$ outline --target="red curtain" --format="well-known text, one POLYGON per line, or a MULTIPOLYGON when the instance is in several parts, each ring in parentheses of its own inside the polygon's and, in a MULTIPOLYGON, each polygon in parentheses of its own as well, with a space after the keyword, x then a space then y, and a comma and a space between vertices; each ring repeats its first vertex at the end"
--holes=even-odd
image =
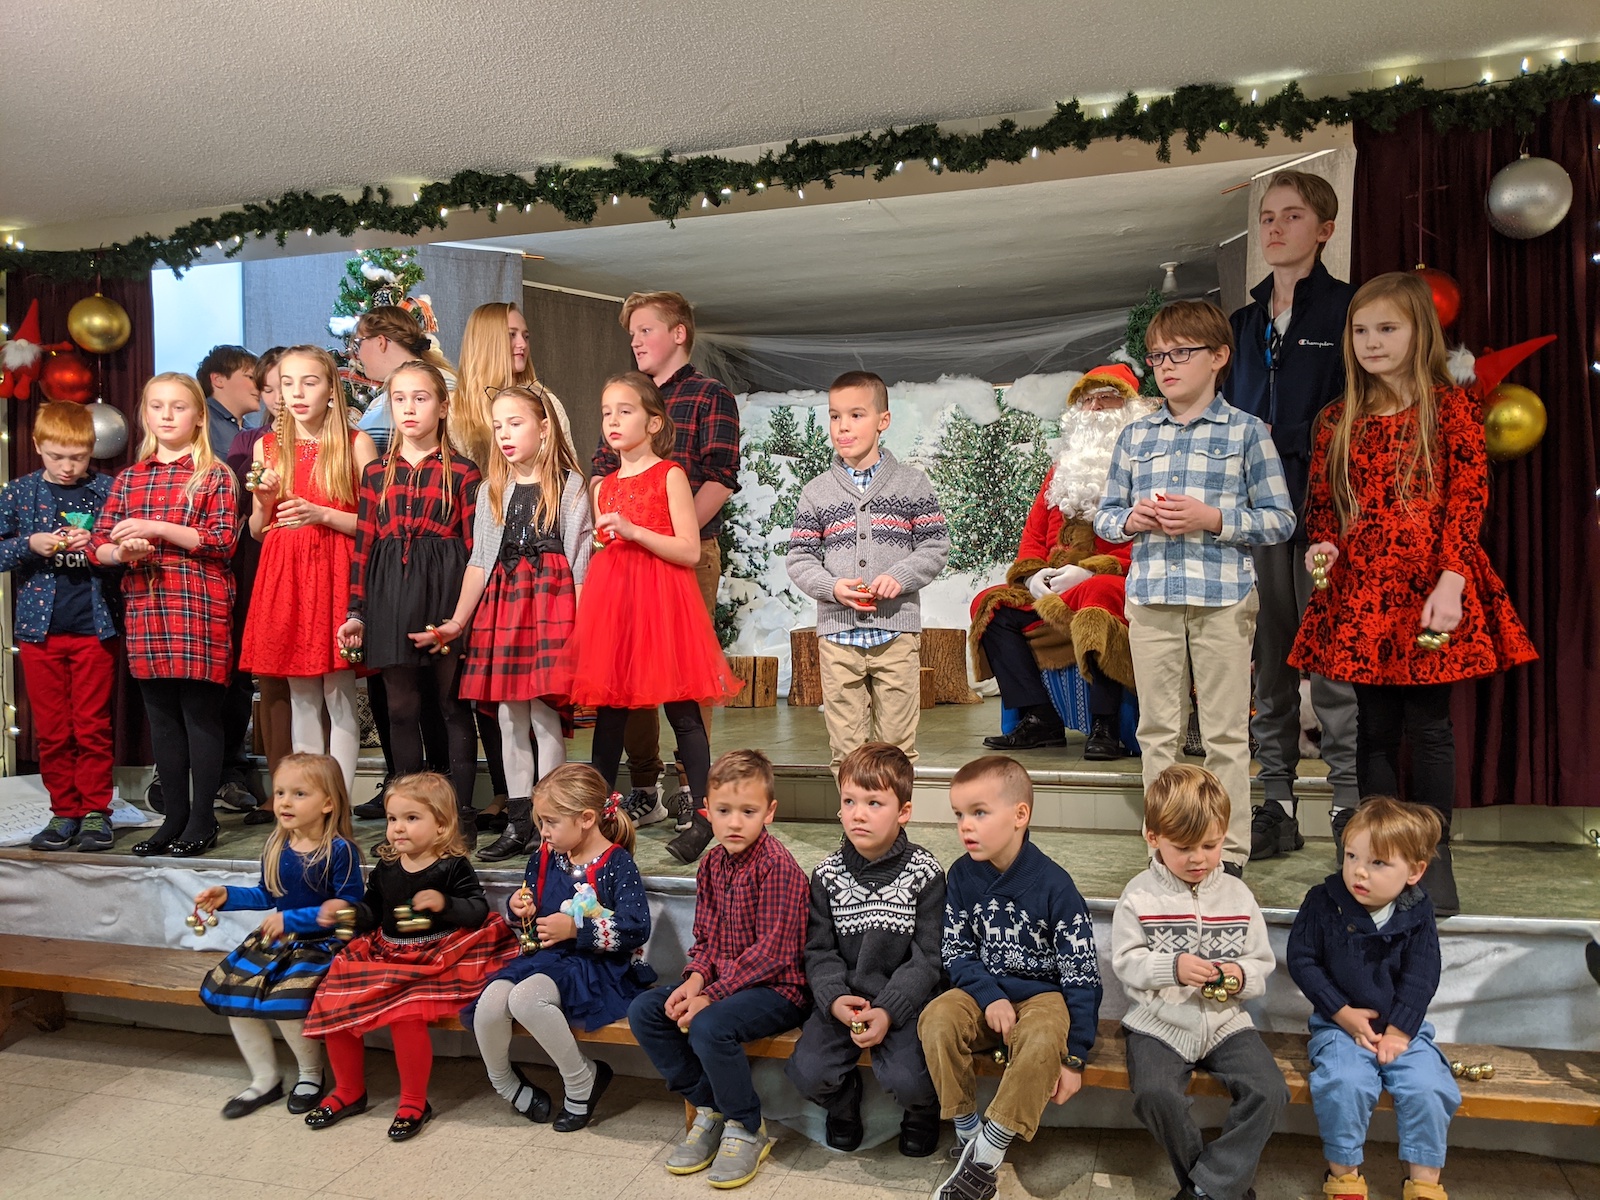
MULTIPOLYGON (((41 336, 46 343, 67 341, 67 313, 76 302, 99 291, 127 310, 133 328, 129 342, 120 350, 107 355, 83 355, 99 378, 98 395, 124 413, 131 431, 127 448, 121 456, 94 464, 100 470, 114 473, 130 462, 139 442, 137 412, 140 390, 154 372, 152 293, 148 276, 133 280, 104 280, 97 286, 91 282, 59 282, 19 272, 7 277, 6 318, 14 329, 21 323, 34 299, 38 301, 41 336)), ((137 688, 119 661, 118 680, 113 697, 114 759, 120 765, 150 763, 144 715, 137 688)), ((8 408, 9 470, 13 479, 36 470, 41 465, 32 443, 31 426, 40 396, 36 385, 29 400, 12 402, 8 408)), ((37 759, 25 683, 19 667, 17 693, 18 757, 26 762, 37 759)))
POLYGON ((1386 135, 1357 128, 1352 275, 1357 282, 1422 263, 1450 272, 1462 287, 1461 315, 1446 337, 1478 353, 1549 333, 1560 339, 1512 372, 1510 379, 1535 391, 1548 409, 1548 432, 1539 447, 1520 460, 1491 466, 1491 503, 1481 537, 1542 657, 1534 664, 1456 689, 1457 805, 1525 804, 1588 805, 1600 791, 1600 505, 1597 501, 1600 377, 1590 366, 1600 360, 1600 273, 1591 257, 1600 251, 1600 102, 1586 95, 1554 104, 1525 139, 1512 131, 1437 133, 1426 114, 1417 114, 1386 135), (1556 230, 1531 240, 1510 239, 1491 230, 1484 203, 1491 177, 1524 151, 1559 162, 1574 182, 1572 209, 1556 230))

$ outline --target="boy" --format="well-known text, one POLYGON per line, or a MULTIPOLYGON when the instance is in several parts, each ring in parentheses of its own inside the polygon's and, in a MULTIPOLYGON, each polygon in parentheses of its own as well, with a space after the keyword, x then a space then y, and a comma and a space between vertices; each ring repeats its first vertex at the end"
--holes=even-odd
POLYGON ((1167 1152, 1181 1189, 1174 1200, 1251 1198, 1259 1158, 1289 1097, 1283 1075, 1240 1003, 1262 996, 1276 962, 1261 912, 1249 888, 1220 869, 1222 846, 1230 815, 1230 799, 1214 775, 1194 765, 1178 764, 1163 771, 1146 794, 1144 824, 1152 865, 1126 885, 1113 917, 1113 968, 1131 1006, 1122 1019, 1135 1114, 1167 1152), (1227 1084, 1233 1098, 1221 1135, 1208 1145, 1190 1113, 1189 1080, 1197 1066, 1227 1084), (1221 984, 1222 996, 1205 993, 1221 984))
POLYGON ((826 1141, 835 1150, 854 1151, 865 1135, 861 1115, 863 1083, 857 1064, 862 1050, 870 1050, 872 1069, 879 1083, 905 1110, 899 1138, 901 1155, 926 1158, 938 1148, 939 1103, 917 1034, 917 1017, 941 987, 940 949, 945 893, 944 871, 930 852, 908 841, 904 829, 912 814, 913 769, 910 760, 898 747, 871 741, 851 751, 839 766, 844 843, 812 873, 805 965, 815 1005, 785 1070, 801 1094, 827 1111, 826 1141))
MULTIPOLYGON (((1240 353, 1229 389, 1233 404, 1269 425, 1299 521, 1306 499, 1313 424, 1320 410, 1343 393, 1345 381, 1341 345, 1353 286, 1332 276, 1322 264, 1322 251, 1334 231, 1339 201, 1331 185, 1318 175, 1283 170, 1270 178, 1257 214, 1262 253, 1272 272, 1251 291, 1252 302, 1233 313, 1230 322, 1240 353)), ((1300 676, 1286 661, 1311 592, 1311 577, 1304 564, 1305 538, 1299 527, 1291 541, 1251 548, 1259 596, 1255 641, 1255 713, 1251 724, 1266 802, 1254 812, 1251 829, 1252 861, 1303 848, 1293 790, 1300 754, 1300 676)), ((1311 675, 1311 700, 1322 729, 1321 749, 1338 811, 1355 806, 1358 798, 1355 769, 1356 707, 1351 685, 1311 675)))
POLYGON ((111 703, 116 664, 111 642, 117 635, 101 572, 92 566, 87 550, 91 529, 111 491, 111 476, 90 471, 96 430, 89 410, 78 403, 46 403, 39 406, 33 430, 34 447, 44 466, 0 490, 0 571, 13 571, 16 587, 14 635, 33 716, 41 776, 50 798, 52 819, 29 843, 33 850, 107 851, 114 844, 110 820, 113 762, 111 703))
POLYGON ((899 746, 914 764, 917 757, 915 742, 920 712, 920 589, 932 582, 947 563, 949 548, 947 526, 927 477, 879 445, 890 422, 888 391, 880 376, 859 370, 839 376, 829 389, 829 426, 836 454, 832 468, 803 486, 787 556, 787 574, 801 592, 817 600, 817 643, 832 770, 837 780, 843 757, 870 738, 899 746))
POLYGON ((674 989, 656 988, 638 995, 629 1010, 629 1023, 637 1040, 668 1085, 697 1108, 693 1125, 665 1162, 667 1171, 678 1176, 710 1168, 709 1180, 714 1188, 735 1188, 752 1180, 771 1148, 743 1044, 797 1027, 806 1014, 804 951, 808 896, 807 878, 786 848, 765 831, 776 816, 775 784, 770 760, 758 750, 733 750, 717 758, 708 775, 707 814, 718 842, 699 863, 693 941, 681 985, 674 989))
POLYGON ((1250 850, 1249 759, 1250 667, 1257 600, 1249 548, 1288 540, 1296 521, 1279 460, 1264 423, 1232 407, 1216 389, 1232 358, 1232 333, 1220 309, 1208 302, 1178 301, 1161 307, 1146 330, 1147 364, 1154 369, 1165 404, 1124 428, 1114 450, 1105 493, 1095 518, 1095 533, 1107 542, 1134 542, 1126 593, 1130 646, 1141 705, 1138 731, 1145 789, 1178 758, 1186 725, 1185 702, 1192 680, 1205 750, 1205 767, 1217 776, 1230 796, 1231 816, 1224 848, 1225 868, 1240 877, 1250 850))
POLYGON ((1027 838, 1034 796, 1031 781, 1022 765, 1006 756, 987 756, 964 765, 951 781, 950 800, 965 853, 951 866, 947 879, 942 956, 952 987, 927 1005, 919 1022, 919 1032, 945 1117, 953 1118, 958 1136, 956 1168, 937 1193, 937 1200, 991 1200, 998 1192, 998 1170, 1013 1138, 1033 1139, 1046 1102, 1063 1103, 1080 1090, 1085 1061, 1095 1042, 1102 990, 1090 915, 1069 874, 1027 838), (984 1119, 977 1114, 973 1055, 1003 1048, 1008 1066, 984 1119))
POLYGON ((1287 960, 1291 977, 1312 1004, 1310 1047, 1312 1100, 1328 1163, 1323 1192, 1336 1200, 1360 1200, 1369 1194, 1360 1170, 1370 1114, 1383 1090, 1393 1099, 1399 1133, 1399 1156, 1410 1167, 1403 1200, 1447 1200, 1439 1179, 1446 1156, 1448 1125, 1460 1102, 1460 1093, 1425 1017, 1440 980, 1441 958, 1433 905, 1419 883, 1441 837, 1440 820, 1431 809, 1374 796, 1357 807, 1344 830, 1342 868, 1307 893, 1288 939, 1287 960))

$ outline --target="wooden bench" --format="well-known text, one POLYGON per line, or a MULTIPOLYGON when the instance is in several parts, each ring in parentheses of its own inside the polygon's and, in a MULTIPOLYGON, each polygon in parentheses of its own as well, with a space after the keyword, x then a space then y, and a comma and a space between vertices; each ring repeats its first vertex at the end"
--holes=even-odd
MULTIPOLYGON (((73 994, 199 1006, 198 984, 226 951, 196 951, 0 934, 0 1036, 18 1013, 46 1032, 65 1025, 64 995, 73 994)), ((1461 1081, 1462 1103, 1458 1117, 1600 1128, 1600 1053, 1440 1044, 1447 1058, 1472 1064, 1492 1061, 1496 1069, 1493 1081, 1461 1081)), ((1129 1087, 1122 1030, 1116 1021, 1102 1021, 1092 1060, 1084 1072, 1085 1086, 1126 1091, 1129 1087)), ((1284 1075, 1292 1104, 1310 1103, 1307 1036, 1269 1032, 1263 1036, 1284 1075)), ((589 1032, 573 1030, 579 1041, 596 1045, 638 1046, 625 1020, 589 1032)), ((797 1030, 747 1044, 747 1054, 755 1058, 786 1059, 800 1036, 797 1030)), ((1193 1095, 1227 1096, 1227 1089, 1204 1072, 1195 1072, 1189 1091, 1193 1095)), ((979 1074, 997 1075, 1004 1069, 989 1056, 974 1058, 979 1074)), ((437 1028, 461 1031, 462 1026, 453 1018, 435 1022, 437 1028)), ((1379 1107, 1392 1107, 1386 1094, 1379 1107)))

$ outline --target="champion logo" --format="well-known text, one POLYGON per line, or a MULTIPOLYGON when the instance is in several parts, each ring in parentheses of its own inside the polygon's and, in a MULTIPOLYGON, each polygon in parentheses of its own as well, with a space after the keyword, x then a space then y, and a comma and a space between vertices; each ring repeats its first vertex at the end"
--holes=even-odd
POLYGON ((1309 347, 1332 348, 1335 344, 1330 342, 1313 340, 1302 338, 1296 343, 1303 347, 1309 347))

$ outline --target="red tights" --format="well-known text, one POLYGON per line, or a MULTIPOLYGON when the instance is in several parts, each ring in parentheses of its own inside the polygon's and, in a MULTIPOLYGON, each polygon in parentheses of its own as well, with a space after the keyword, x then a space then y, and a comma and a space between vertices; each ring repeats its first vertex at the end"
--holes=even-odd
MULTIPOLYGON (((394 1021, 389 1027, 400 1081, 400 1096, 396 1117, 420 1117, 425 1107, 432 1064, 432 1046, 426 1023, 418 1018, 394 1021)), ((327 1055, 333 1070, 335 1089, 325 1103, 336 1110, 354 1103, 365 1095, 364 1062, 364 1045, 360 1036, 346 1029, 328 1033, 325 1043, 327 1055)))

